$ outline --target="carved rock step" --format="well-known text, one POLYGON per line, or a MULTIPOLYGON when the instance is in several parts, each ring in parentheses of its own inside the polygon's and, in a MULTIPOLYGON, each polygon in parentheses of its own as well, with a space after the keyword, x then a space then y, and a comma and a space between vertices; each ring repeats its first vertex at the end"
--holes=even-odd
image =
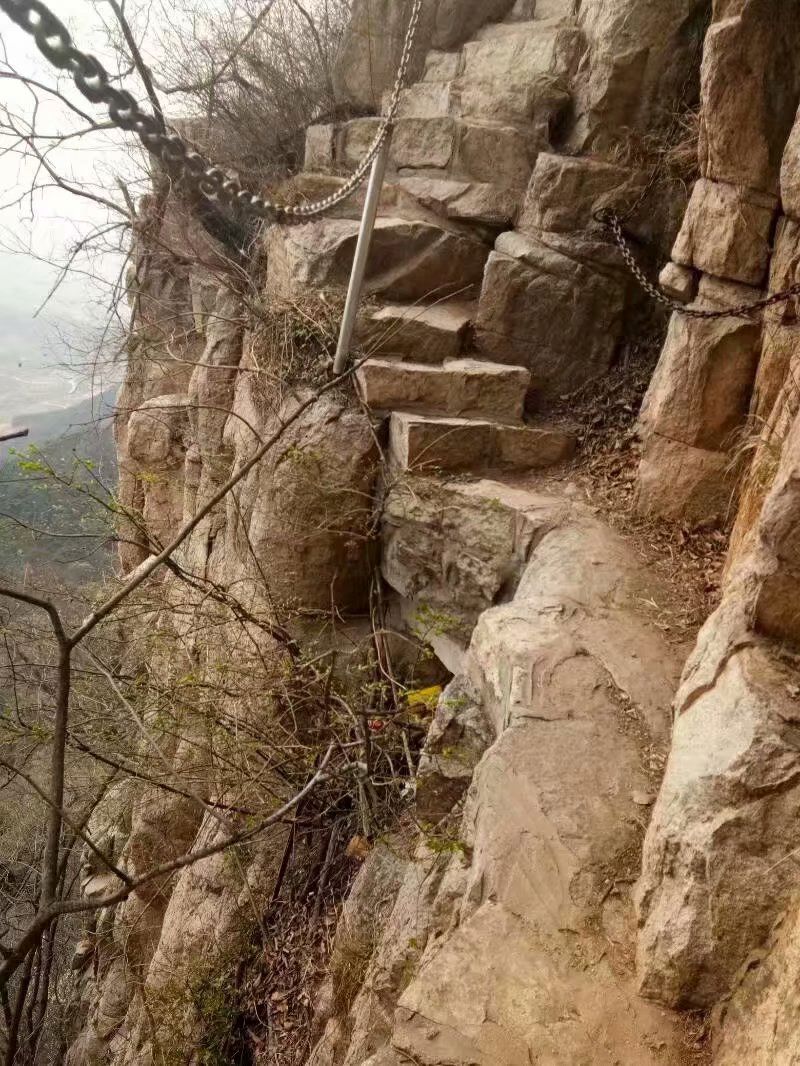
MULTIPOLYGON (((521 125, 509 124, 506 118, 468 121, 446 115, 402 118, 397 121, 391 147, 391 168, 402 174, 415 171, 432 172, 435 176, 460 178, 464 180, 500 184, 525 191, 537 153, 547 145, 541 131, 525 122, 521 125)), ((352 169, 360 162, 373 140, 377 127, 375 118, 358 118, 345 123, 338 129, 333 144, 333 168, 352 169)))
POLYGON ((392 164, 401 172, 409 170, 432 170, 443 171, 452 176, 480 182, 487 182, 523 189, 527 186, 537 153, 544 145, 540 138, 526 127, 505 124, 501 121, 476 122, 444 116, 423 118, 404 118, 397 121, 391 147, 392 164))
POLYGON ((507 422, 518 422, 521 418, 526 394, 531 379, 528 369, 469 359, 451 360, 439 367, 386 359, 373 359, 360 366, 356 376, 363 400, 372 409, 378 411, 408 411, 464 417, 468 416, 487 417, 507 422))
POLYGON ((442 364, 445 360, 458 358, 463 352, 469 326, 476 309, 474 304, 450 301, 429 306, 400 304, 389 304, 374 312, 362 332, 363 338, 381 358, 391 357, 424 364, 442 364))
POLYGON ((513 9, 504 19, 504 23, 515 23, 556 19, 570 18, 574 16, 578 0, 516 0, 513 9))
MULTIPOLYGON (((382 216, 377 220, 366 274, 365 291, 371 294, 381 294, 391 301, 410 301, 460 294, 470 298, 481 281, 489 247, 478 239, 465 235, 451 224, 382 216)), ((359 228, 359 221, 340 218, 328 218, 296 226, 274 226, 269 229, 266 238, 267 263, 267 286, 272 295, 290 300, 300 298, 310 290, 347 289, 359 228)))
MULTIPOLYGON (((509 228, 524 202, 525 190, 521 188, 512 189, 488 183, 454 179, 438 174, 427 176, 416 174, 388 179, 381 194, 380 214, 437 223, 444 219, 453 232, 465 232, 458 227, 480 225, 487 228, 486 243, 493 247, 497 230, 509 228)), ((320 199, 338 190, 345 179, 330 174, 335 165, 333 159, 333 137, 328 127, 310 127, 307 140, 306 171, 296 176, 294 184, 299 193, 309 199, 320 199)), ((364 205, 364 187, 333 211, 328 217, 360 220, 364 205)), ((470 234, 480 240, 481 235, 472 228, 470 234)))
POLYGON ((575 451, 576 437, 567 431, 547 424, 514 426, 485 421, 460 418, 443 418, 396 412, 391 416, 390 435, 390 458, 401 469, 423 473, 427 470, 468 471, 480 474, 493 469, 524 470, 548 467, 571 458, 575 451))
MULTIPOLYGON (((406 88, 400 95, 398 119, 453 117, 477 122, 490 121, 508 124, 520 124, 551 121, 569 104, 569 96, 557 80, 546 77, 527 83, 514 83, 502 78, 483 82, 471 79, 435 81, 432 77, 406 88)), ((385 110, 389 105, 388 97, 384 103, 385 110)))
POLYGON ((535 19, 508 21, 487 24, 476 35, 476 40, 483 41, 502 39, 512 36, 541 36, 551 33, 559 24, 561 19, 557 17, 552 17, 545 19, 535 19))
POLYGON ((464 47, 460 75, 466 85, 473 82, 498 81, 531 84, 540 75, 569 76, 577 65, 582 47, 582 32, 575 26, 555 19, 528 23, 498 24, 489 28, 489 35, 467 43, 464 47), (529 32, 519 32, 519 26, 531 26, 529 32))
POLYGON ((459 222, 478 223, 490 226, 507 228, 511 225, 523 201, 524 190, 498 186, 493 183, 461 181, 447 178, 427 176, 399 177, 396 182, 423 206, 441 217, 459 222))

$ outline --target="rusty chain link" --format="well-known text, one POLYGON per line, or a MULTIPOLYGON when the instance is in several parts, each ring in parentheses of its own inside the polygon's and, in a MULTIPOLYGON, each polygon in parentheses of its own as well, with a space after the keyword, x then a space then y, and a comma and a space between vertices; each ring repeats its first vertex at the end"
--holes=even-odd
POLYGON ((594 215, 595 219, 611 233, 629 270, 645 293, 662 305, 674 312, 698 319, 718 319, 726 317, 748 317, 756 312, 800 295, 800 281, 787 289, 748 304, 742 304, 726 310, 711 310, 689 307, 682 303, 669 297, 661 288, 650 281, 637 262, 624 233, 621 217, 611 210, 601 210, 594 215))
POLYGON ((393 127, 407 75, 424 0, 414 0, 398 69, 387 112, 366 155, 354 172, 335 193, 313 203, 297 205, 278 204, 252 192, 189 147, 177 134, 167 132, 156 117, 142 110, 134 96, 128 91, 111 85, 109 74, 98 59, 77 49, 68 30, 41 0, 0 0, 0 9, 33 38, 39 50, 52 65, 71 74, 79 91, 93 104, 106 104, 112 122, 119 128, 136 133, 146 149, 161 162, 172 177, 181 181, 210 201, 271 222, 298 223, 323 215, 351 196, 365 181, 372 165, 393 127))

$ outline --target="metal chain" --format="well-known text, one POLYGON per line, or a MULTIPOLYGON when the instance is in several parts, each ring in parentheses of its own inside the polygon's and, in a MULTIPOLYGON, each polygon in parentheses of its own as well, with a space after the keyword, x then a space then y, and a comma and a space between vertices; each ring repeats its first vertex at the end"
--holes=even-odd
POLYGON ((336 192, 318 201, 300 205, 279 204, 253 193, 189 147, 177 134, 166 132, 158 118, 143 111, 131 92, 111 86, 108 72, 96 58, 77 49, 68 30, 41 0, 0 0, 0 8, 18 25, 32 36, 39 50, 53 66, 71 73, 78 90, 93 104, 106 104, 112 122, 123 130, 135 132, 146 149, 161 162, 173 178, 181 181, 210 201, 272 222, 291 223, 303 222, 326 213, 350 197, 365 181, 372 165, 393 127, 412 55, 424 0, 414 0, 397 74, 387 112, 373 141, 364 158, 354 172, 336 192))
POLYGON ((642 289, 653 299, 669 309, 685 316, 700 319, 718 319, 728 317, 748 317, 756 312, 800 295, 800 282, 787 289, 749 304, 744 304, 725 310, 714 311, 689 307, 671 298, 659 287, 651 282, 638 264, 625 237, 620 217, 614 211, 600 211, 594 216, 612 235, 628 268, 642 289))

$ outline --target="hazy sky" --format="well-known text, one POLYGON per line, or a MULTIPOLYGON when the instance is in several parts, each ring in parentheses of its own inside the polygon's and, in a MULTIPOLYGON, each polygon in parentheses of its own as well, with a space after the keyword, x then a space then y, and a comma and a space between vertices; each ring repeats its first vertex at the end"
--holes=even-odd
MULTIPOLYGON (((91 347, 108 317, 109 292, 102 280, 112 282, 122 262, 111 255, 79 264, 86 273, 70 276, 41 311, 60 273, 48 260, 63 261, 70 248, 92 227, 109 219, 107 210, 52 186, 28 196, 34 174, 34 164, 23 156, 17 139, 8 133, 7 117, 23 127, 32 113, 33 96, 27 88, 7 76, 0 79, 0 160, 0 423, 15 422, 28 413, 67 406, 108 383, 101 376, 95 380, 78 366, 67 342, 76 342, 81 350, 91 347)), ((54 150, 51 159, 57 171, 91 183, 98 189, 113 182, 115 172, 126 169, 127 157, 118 134, 100 133, 72 141, 54 150)), ((0 13, 0 72, 14 71, 49 85, 58 84, 70 100, 102 121, 105 115, 83 99, 69 79, 52 70, 38 52, 31 38, 0 13)), ((100 9, 107 5, 86 0, 51 0, 55 12, 67 23, 78 45, 103 57, 104 41, 100 9)), ((37 128, 47 134, 67 133, 83 125, 80 119, 53 98, 41 92, 37 128)))
MULTIPOLYGON (((36 103, 37 129, 48 134, 70 134, 86 124, 60 100, 39 91, 37 104, 29 88, 6 75, 11 71, 60 89, 65 98, 98 121, 107 122, 107 112, 84 99, 68 76, 55 72, 37 50, 32 38, 0 12, 0 424, 17 422, 26 415, 65 407, 110 383, 106 372, 87 375, 67 341, 80 351, 91 351, 109 318, 110 289, 124 265, 123 256, 108 253, 78 264, 83 272, 70 275, 49 302, 47 298, 60 274, 55 262, 63 262, 71 247, 96 225, 120 219, 107 209, 58 188, 44 175, 49 187, 28 195, 37 168, 14 131, 27 126, 36 103)), ((186 48, 192 57, 191 43, 212 34, 220 19, 242 18, 243 31, 254 11, 262 9, 259 0, 150 0, 126 5, 146 61, 157 71, 186 48)), ((82 186, 118 199, 117 177, 135 178, 143 192, 142 150, 120 131, 108 130, 77 137, 52 148, 51 161, 60 176, 71 176, 82 186)), ((97 55, 113 75, 119 73, 118 58, 108 44, 106 25, 116 27, 108 0, 45 0, 68 27, 78 47, 97 55)), ((129 70, 122 73, 122 84, 141 97, 142 89, 129 70)), ((166 99, 173 115, 190 104, 174 94, 166 99)), ((319 0, 307 0, 307 9, 316 12, 319 0)))

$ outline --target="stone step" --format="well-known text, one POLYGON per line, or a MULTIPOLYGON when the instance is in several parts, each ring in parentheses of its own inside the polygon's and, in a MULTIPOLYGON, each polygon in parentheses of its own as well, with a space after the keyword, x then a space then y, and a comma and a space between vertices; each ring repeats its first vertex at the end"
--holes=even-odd
POLYGON ((553 28, 553 24, 561 21, 557 19, 547 20, 528 19, 486 24, 476 35, 476 40, 481 41, 494 40, 515 35, 522 35, 535 36, 550 32, 553 28))
POLYGON ((518 23, 497 24, 482 31, 489 35, 467 43, 464 47, 460 78, 465 83, 501 81, 511 83, 530 85, 543 75, 558 77, 569 76, 576 68, 583 46, 582 34, 577 26, 557 20, 544 20, 528 24, 518 23), (521 33, 518 26, 529 26, 536 28, 521 33))
POLYGON ((484 183, 492 183, 515 188, 526 188, 537 152, 544 145, 534 144, 529 130, 497 122, 472 122, 447 116, 436 118, 407 118, 398 120, 392 142, 391 159, 398 172, 433 169, 446 172, 448 176, 484 183))
POLYGON ((470 324, 476 312, 476 305, 457 301, 447 301, 430 305, 388 304, 372 313, 362 332, 362 338, 380 358, 399 358, 406 361, 429 365, 440 365, 447 360, 458 358, 464 351, 470 324))
POLYGON ((525 470, 545 468, 570 459, 575 453, 576 436, 565 430, 545 424, 509 425, 491 421, 426 416, 404 412, 393 412, 390 425, 390 459, 397 468, 422 473, 435 470, 481 473, 491 470, 525 470))
POLYGON ((573 18, 576 13, 576 8, 579 4, 574 0, 534 0, 533 6, 534 10, 534 18, 537 20, 566 19, 573 18))
POLYGON ((424 207, 445 219, 471 223, 478 223, 497 228, 509 228, 518 214, 524 199, 524 190, 507 188, 486 182, 469 182, 443 177, 416 175, 396 178, 398 184, 424 207))
POLYGON ((449 360, 440 367, 388 359, 371 359, 359 368, 356 375, 362 398, 369 407, 378 412, 404 411, 464 417, 475 416, 511 423, 518 422, 522 415, 526 394, 530 384, 530 372, 523 367, 502 365, 469 358, 449 360))
MULTIPOLYGON (((416 83, 403 90, 400 95, 398 107, 398 118, 427 118, 453 116, 458 118, 461 113, 460 94, 452 81, 440 82, 429 80, 416 83)), ((384 99, 384 111, 388 107, 388 94, 384 99)))
POLYGON ((448 82, 454 80, 460 72, 462 57, 461 51, 448 52, 433 49, 426 54, 425 69, 422 80, 426 82, 448 82))
MULTIPOLYGON (((451 224, 395 217, 379 217, 376 223, 365 279, 365 293, 381 296, 390 301, 403 302, 429 301, 450 296, 473 300, 480 285, 490 246, 451 224)), ((276 297, 291 300, 301 298, 311 290, 346 290, 349 281, 360 224, 356 219, 330 217, 300 225, 271 227, 266 238, 267 288, 276 297)))
MULTIPOLYGON (((390 161, 392 168, 404 176, 417 171, 436 172, 439 176, 500 185, 524 190, 529 180, 536 155, 547 146, 539 135, 526 123, 516 125, 491 118, 469 121, 448 115, 422 117, 406 117, 398 120, 392 142, 390 161)), ((340 128, 334 142, 334 166, 350 170, 363 158, 374 137, 377 127, 374 118, 353 119, 340 128)))
MULTIPOLYGON (((487 82, 459 80, 455 82, 420 82, 404 90, 400 97, 398 115, 399 119, 452 117, 480 124, 495 123, 503 125, 524 126, 541 119, 546 122, 566 105, 564 89, 554 85, 551 79, 540 79, 536 84, 512 84, 500 79, 487 82)), ((388 107, 388 100, 384 100, 384 108, 388 107)))

